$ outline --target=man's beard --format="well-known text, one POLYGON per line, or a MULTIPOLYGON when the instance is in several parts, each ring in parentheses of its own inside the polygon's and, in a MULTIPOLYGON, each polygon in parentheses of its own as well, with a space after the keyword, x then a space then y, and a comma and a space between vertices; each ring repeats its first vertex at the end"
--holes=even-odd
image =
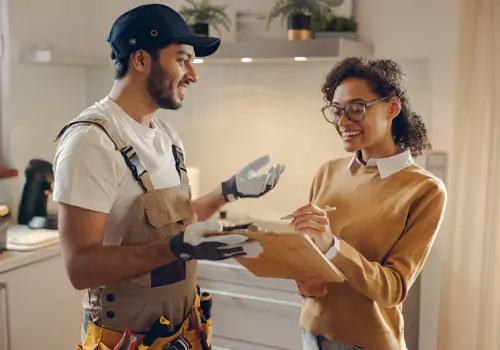
POLYGON ((182 102, 174 100, 174 92, 175 86, 170 85, 167 92, 164 87, 164 82, 166 81, 167 73, 160 65, 158 62, 153 62, 150 73, 147 80, 147 86, 148 92, 152 99, 160 108, 174 110, 178 109, 182 106, 182 102))

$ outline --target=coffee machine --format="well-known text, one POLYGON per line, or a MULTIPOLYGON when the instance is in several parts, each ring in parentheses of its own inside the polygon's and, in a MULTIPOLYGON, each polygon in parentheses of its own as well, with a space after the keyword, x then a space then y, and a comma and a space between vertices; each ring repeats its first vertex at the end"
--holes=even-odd
POLYGON ((5 205, 0 204, 0 252, 6 249, 7 241, 7 231, 10 225, 11 215, 9 208, 5 205))
POLYGON ((57 230, 57 213, 50 213, 48 210, 48 205, 53 188, 54 178, 53 169, 51 163, 41 159, 31 159, 25 170, 25 179, 18 214, 18 225, 26 225, 30 228, 35 229, 41 229, 57 230))

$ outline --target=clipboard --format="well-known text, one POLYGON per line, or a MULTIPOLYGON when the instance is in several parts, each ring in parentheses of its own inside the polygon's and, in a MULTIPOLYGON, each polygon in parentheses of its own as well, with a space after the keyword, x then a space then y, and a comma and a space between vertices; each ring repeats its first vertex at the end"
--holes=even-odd
POLYGON ((233 231, 215 231, 205 233, 205 236, 215 235, 238 234, 246 235, 252 240, 259 241, 263 248, 263 252, 257 258, 233 258, 240 264, 257 277, 297 280, 303 281, 308 280, 316 280, 331 283, 337 283, 346 281, 343 274, 331 263, 328 260, 314 244, 310 238, 304 235, 293 232, 282 233, 258 231, 235 230, 233 231))

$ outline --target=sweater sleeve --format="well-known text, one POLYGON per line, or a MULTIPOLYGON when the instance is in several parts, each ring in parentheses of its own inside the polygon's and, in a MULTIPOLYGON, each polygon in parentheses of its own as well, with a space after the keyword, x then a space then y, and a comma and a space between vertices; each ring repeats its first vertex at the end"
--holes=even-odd
POLYGON ((409 289, 416 279, 423 267, 439 229, 444 215, 447 198, 446 188, 442 181, 435 179, 430 179, 426 181, 424 193, 415 204, 408 218, 406 228, 402 235, 382 263, 369 261, 353 247, 344 241, 340 241, 340 251, 330 260, 343 274, 350 285, 368 298, 385 307, 393 307, 401 303, 405 300, 409 289))

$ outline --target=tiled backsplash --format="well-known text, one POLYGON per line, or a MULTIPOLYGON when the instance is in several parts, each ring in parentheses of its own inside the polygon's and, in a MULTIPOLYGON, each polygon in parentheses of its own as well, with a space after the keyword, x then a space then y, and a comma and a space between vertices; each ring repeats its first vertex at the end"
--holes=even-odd
MULTIPOLYGON (((347 156, 335 131, 323 118, 320 109, 324 104, 320 90, 324 78, 335 62, 327 63, 293 62, 286 64, 203 64, 198 66, 199 82, 188 89, 183 108, 174 112, 166 111, 161 114, 181 133, 186 149, 188 164, 200 168, 200 191, 205 194, 249 161, 263 154, 270 154, 274 162, 283 162, 288 166, 279 186, 264 198, 237 202, 231 205, 229 209, 245 212, 262 217, 274 218, 306 202, 313 175, 321 164, 334 157, 347 156)), ((403 63, 408 71, 408 78, 414 107, 427 117, 430 110, 427 66, 425 62, 412 61, 403 63)), ((92 100, 97 100, 106 94, 111 84, 113 69, 103 69, 90 72, 88 96, 92 100)))
MULTIPOLYGON (((188 165, 197 167, 200 171, 200 193, 206 193, 247 163, 260 155, 269 154, 274 162, 284 162, 288 168, 276 190, 260 200, 246 200, 232 204, 230 209, 262 217, 274 218, 306 202, 312 177, 321 164, 334 157, 347 156, 333 128, 325 122, 320 112, 323 102, 319 86, 334 63, 293 62, 288 64, 243 64, 211 65, 203 64, 198 66, 199 82, 188 89, 184 107, 175 112, 167 111, 161 113, 179 131, 186 147, 188 165)), ((22 172, 30 158, 40 157, 51 161, 55 149, 54 138, 61 127, 89 104, 105 96, 112 84, 113 72, 111 68, 91 69, 80 67, 67 67, 15 64, 11 76, 11 116, 13 120, 13 157, 16 167, 22 172)), ((414 106, 430 122, 430 104, 428 70, 427 63, 420 61, 403 62, 408 71, 409 86, 414 106)), ((22 178, 7 183, 10 193, 20 193, 22 178)), ((0 182, 0 201, 3 201, 2 188, 6 186, 0 182)))

